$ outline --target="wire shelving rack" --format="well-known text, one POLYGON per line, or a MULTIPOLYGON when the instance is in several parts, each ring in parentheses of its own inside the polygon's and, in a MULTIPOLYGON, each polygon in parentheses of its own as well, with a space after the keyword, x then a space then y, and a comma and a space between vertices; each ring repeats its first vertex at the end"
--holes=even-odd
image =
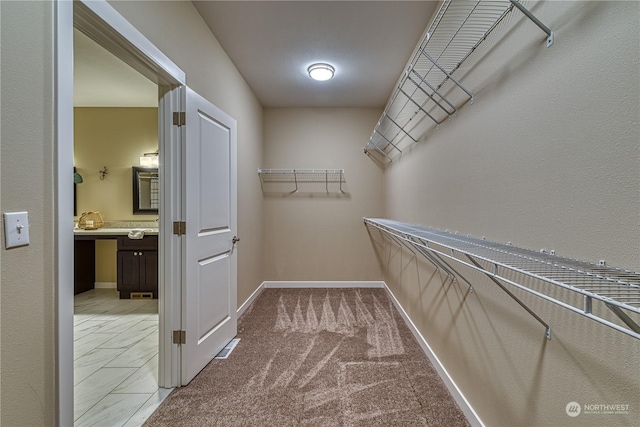
POLYGON ((453 267, 451 261, 461 264, 483 273, 540 322, 545 328, 546 337, 551 340, 551 327, 511 292, 506 285, 525 291, 640 340, 640 326, 636 320, 640 314, 640 273, 610 267, 601 263, 595 264, 557 256, 550 253, 533 251, 503 244, 386 219, 363 218, 366 226, 377 229, 392 241, 417 250, 438 269, 445 271, 451 279, 457 281, 456 277, 463 279, 473 292, 472 284, 453 267), (616 323, 593 312, 594 303, 604 304, 621 322, 616 323), (582 301, 581 307, 574 303, 578 295, 582 301), (561 288, 567 292, 558 292, 554 287, 561 288))
POLYGON ((325 192, 329 193, 329 183, 338 183, 338 189, 341 194, 343 192, 342 185, 345 181, 344 173, 344 169, 258 169, 258 174, 264 191, 264 184, 269 183, 292 183, 295 187, 294 192, 299 190, 299 184, 304 183, 325 183, 325 192))
POLYGON ((553 43, 553 32, 535 17, 516 0, 444 0, 422 40, 418 44, 408 65, 400 77, 399 81, 392 94, 364 149, 365 153, 375 159, 390 162, 397 156, 402 154, 401 143, 406 137, 413 143, 417 143, 421 135, 428 128, 420 124, 425 120, 438 127, 445 121, 457 116, 459 108, 467 102, 473 104, 474 94, 457 80, 454 74, 465 61, 515 7, 523 13, 547 34, 547 47, 553 43))

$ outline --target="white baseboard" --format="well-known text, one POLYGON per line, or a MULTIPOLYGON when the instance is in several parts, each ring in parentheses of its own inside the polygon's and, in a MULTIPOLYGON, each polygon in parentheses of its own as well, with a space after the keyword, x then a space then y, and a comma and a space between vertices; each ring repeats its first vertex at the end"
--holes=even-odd
POLYGON ((375 282, 353 281, 344 282, 332 281, 265 281, 260 285, 238 309, 237 312, 238 317, 242 315, 246 310, 262 292, 265 289, 270 288, 274 289, 281 288, 356 288, 384 288, 385 286, 384 282, 375 282))
POLYGON ((249 297, 238 309, 237 312, 237 316, 240 317, 262 292, 265 288, 264 283, 264 281, 249 297))
POLYGON ((260 294, 265 289, 270 288, 274 289, 279 288, 285 288, 289 289, 298 288, 382 288, 386 290, 394 305, 419 344, 425 354, 431 362, 434 368, 471 425, 475 427, 484 427, 484 424, 466 399, 436 355, 410 318, 393 293, 383 281, 348 281, 344 282, 332 281, 264 281, 241 306, 238 310, 238 317, 242 314, 260 294))
POLYGON ((267 288, 384 288, 385 286, 384 282, 378 281, 266 281, 261 285, 267 288))
POLYGON ((95 282, 94 284, 94 288, 99 289, 117 289, 117 282, 95 282))
POLYGON ((446 369, 442 364, 425 339, 410 318, 393 293, 385 283, 384 286, 395 306, 421 347, 423 351, 429 359, 454 399, 457 403, 471 425, 479 427, 484 427, 483 423, 448 373, 446 369))

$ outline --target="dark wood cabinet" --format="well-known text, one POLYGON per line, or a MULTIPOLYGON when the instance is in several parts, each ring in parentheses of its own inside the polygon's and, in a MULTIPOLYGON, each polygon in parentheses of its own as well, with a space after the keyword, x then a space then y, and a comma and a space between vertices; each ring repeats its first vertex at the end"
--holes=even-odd
POLYGON ((117 277, 117 287, 121 299, 130 299, 132 292, 137 293, 152 294, 154 299, 158 297, 158 265, 157 236, 146 236, 142 239, 136 240, 132 240, 125 236, 118 236, 117 255, 118 270, 117 277))
POLYGON ((74 295, 75 295, 94 289, 95 277, 95 240, 85 240, 75 239, 74 244, 74 295))

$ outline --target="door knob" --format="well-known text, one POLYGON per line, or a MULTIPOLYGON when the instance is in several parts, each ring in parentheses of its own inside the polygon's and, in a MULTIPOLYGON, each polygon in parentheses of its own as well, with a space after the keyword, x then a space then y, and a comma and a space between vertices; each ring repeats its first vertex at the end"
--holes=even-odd
POLYGON ((236 243, 240 241, 240 240, 241 239, 236 236, 234 236, 232 240, 232 242, 235 246, 236 243))

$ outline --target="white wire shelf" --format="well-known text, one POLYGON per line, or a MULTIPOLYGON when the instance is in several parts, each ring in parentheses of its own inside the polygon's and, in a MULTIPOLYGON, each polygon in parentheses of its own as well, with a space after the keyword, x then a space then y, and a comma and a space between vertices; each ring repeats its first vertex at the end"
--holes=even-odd
POLYGON ((264 190, 264 184, 269 183, 292 183, 296 186, 294 192, 299 190, 298 184, 303 183, 324 183, 326 192, 329 192, 329 183, 338 183, 338 190, 343 193, 342 185, 345 181, 343 169, 258 169, 258 175, 264 190))
POLYGON ((547 338, 551 338, 551 327, 507 289, 504 283, 530 293, 638 339, 640 339, 640 327, 633 318, 640 314, 640 273, 571 259, 503 244, 385 219, 364 218, 365 225, 378 230, 391 240, 412 250, 416 249, 438 268, 443 270, 455 281, 458 276, 465 281, 473 292, 473 286, 449 262, 453 261, 483 273, 506 292, 545 327, 547 338), (594 302, 604 304, 620 320, 619 324, 594 314, 592 309, 594 302), (559 287, 581 297, 583 302, 582 308, 561 299, 553 287, 559 287), (536 280, 545 286, 535 286, 536 280), (526 277, 537 279, 532 281, 526 277))
POLYGON ((473 103, 474 95, 452 75, 488 36, 515 6, 548 34, 547 47, 553 43, 553 33, 516 0, 444 0, 426 34, 419 43, 411 60, 402 75, 364 149, 366 154, 389 162, 402 153, 400 146, 402 141, 407 137, 413 144, 418 141, 422 133, 433 126, 439 127, 440 124, 458 114, 458 109, 467 102, 473 103), (425 119, 432 126, 426 126, 422 124, 425 119))

